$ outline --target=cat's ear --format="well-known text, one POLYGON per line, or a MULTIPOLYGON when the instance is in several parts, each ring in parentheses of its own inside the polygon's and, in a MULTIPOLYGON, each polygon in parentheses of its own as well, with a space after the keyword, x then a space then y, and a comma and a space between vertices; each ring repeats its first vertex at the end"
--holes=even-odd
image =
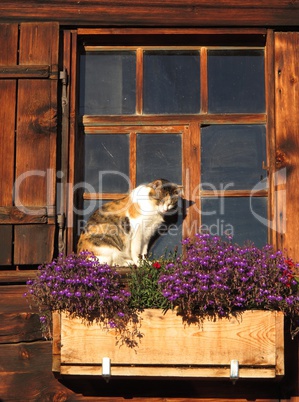
POLYGON ((177 185, 177 192, 180 197, 183 193, 183 189, 184 189, 183 185, 177 185))
POLYGON ((156 190, 157 189, 163 186, 163 184, 162 180, 158 179, 156 180, 151 183, 150 184, 151 187, 156 190))

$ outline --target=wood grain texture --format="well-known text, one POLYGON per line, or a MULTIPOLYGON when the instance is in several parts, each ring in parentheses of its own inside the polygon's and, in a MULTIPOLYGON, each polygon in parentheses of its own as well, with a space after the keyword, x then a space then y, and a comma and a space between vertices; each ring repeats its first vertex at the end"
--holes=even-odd
MULTIPOLYGON (((46 341, 26 342, 21 341, 14 344, 0 343, 0 394, 3 402, 28 400, 37 402, 52 401, 58 402, 67 401, 77 401, 122 402, 126 399, 123 395, 127 396, 133 402, 242 402, 253 399, 257 402, 283 402, 273 396, 278 393, 278 383, 252 383, 252 379, 247 383, 242 380, 233 385, 228 381, 222 382, 219 378, 216 388, 213 382, 203 382, 197 379, 186 381, 169 379, 165 381, 158 379, 149 381, 141 380, 135 381, 131 379, 113 379, 108 384, 98 375, 94 377, 93 381, 89 378, 82 376, 66 376, 57 381, 51 371, 51 342, 46 341), (219 399, 216 395, 222 395, 219 399)), ((23 337, 21 327, 25 320, 24 336, 34 335, 30 328, 35 328, 35 323, 31 322, 32 316, 18 313, 1 315, 0 320, 0 334, 6 337, 9 332, 9 323, 11 323, 12 333, 20 339, 23 337)))
POLYGON ((0 313, 0 320, 1 324, 0 329, 0 344, 27 342, 41 340, 42 336, 40 326, 39 315, 32 313, 6 313, 0 313))
MULTIPOLYGON (((1 105, 0 112, 0 178, 0 206, 8 206, 12 205, 12 190, 14 175, 14 149, 15 127, 15 113, 16 91, 16 80, 0 80, 0 101, 1 105)), ((0 68, 12 64, 16 64, 17 59, 18 41, 18 24, 0 24, 1 49, 0 56, 0 68)))
POLYGON ((184 237, 192 236, 200 230, 201 220, 199 212, 201 209, 198 185, 200 182, 200 165, 198 162, 200 159, 200 127, 197 122, 193 122, 188 126, 187 126, 184 132, 183 153, 183 172, 185 172, 184 177, 183 189, 184 207, 186 212, 186 216, 183 222, 184 237))
POLYGON ((0 265, 10 265, 12 261, 12 241, 13 229, 12 225, 0 225, 0 240, 1 238, 0 247, 0 265))
POLYGON ((248 0, 244 1, 238 0, 219 0, 214 2, 210 0, 152 0, 145 2, 141 0, 116 0, 112 1, 98 0, 91 2, 87 0, 67 0, 62 3, 58 0, 49 1, 45 0, 28 0, 21 3, 17 0, 5 0, 0 3, 0 21, 58 21, 62 24, 71 25, 97 25, 132 26, 136 25, 153 26, 242 26, 298 26, 299 6, 298 1, 280 0, 248 0))
POLYGON ((1 400, 5 402, 10 401, 66 401, 68 397, 72 392, 63 387, 54 377, 49 368, 51 364, 51 347, 50 342, 37 342, 33 343, 4 344, 0 346, 0 390, 1 400))
POLYGON ((55 225, 35 224, 37 225, 15 225, 15 243, 14 262, 16 265, 31 264, 39 264, 51 261, 53 257, 54 247, 54 241, 55 225))
POLYGON ((83 116, 83 122, 86 133, 91 134, 97 130, 108 130, 108 126, 114 126, 118 124, 120 128, 121 126, 138 125, 154 125, 158 126, 164 124, 172 125, 179 124, 186 124, 186 122, 194 122, 200 124, 227 124, 231 123, 244 124, 262 124, 266 122, 266 114, 220 114, 222 115, 214 114, 204 115, 198 114, 200 115, 178 115, 174 116, 168 115, 158 115, 154 117, 145 115, 141 116, 113 116, 112 120, 110 116, 95 116, 87 115, 83 116))
MULTIPOLYGON (((44 79, 28 79, 19 81, 18 92, 18 122, 17 129, 16 176, 20 181, 17 204, 39 206, 54 205, 54 188, 50 188, 54 184, 56 163, 56 139, 57 91, 57 81, 44 79), (27 174, 32 170, 36 174, 27 174)), ((57 71, 58 55, 58 25, 53 23, 36 24, 21 24, 20 33, 20 49, 19 64, 24 66, 35 64, 49 64, 51 71, 57 71)))
MULTIPOLYGON (((16 158, 15 205, 19 207, 25 206, 29 208, 28 215, 40 215, 34 211, 30 207, 40 207, 40 211, 45 207, 55 213, 56 148, 57 134, 57 79, 19 79, 17 97, 16 158)), ((20 28, 19 51, 19 66, 48 65, 50 70, 50 77, 57 75, 58 65, 58 23, 21 23, 20 28)), ((52 218, 51 225, 19 225, 15 227, 14 264, 37 264, 51 260, 53 255, 55 226, 52 218)))
POLYGON ((205 321, 202 329, 195 325, 183 326, 181 317, 177 316, 175 312, 168 311, 166 315, 162 315, 160 310, 148 310, 144 311, 141 330, 144 335, 141 343, 135 351, 125 346, 115 346, 115 336, 113 331, 104 331, 97 325, 87 326, 83 324, 80 319, 69 319, 63 314, 61 320, 61 373, 68 374, 93 374, 100 375, 102 358, 106 356, 110 356, 112 367, 112 375, 133 376, 148 376, 213 377, 229 377, 229 367, 231 359, 238 359, 240 366, 240 377, 246 378, 255 377, 275 378, 277 374, 281 375, 284 371, 283 350, 283 314, 276 312, 252 311, 244 312, 240 318, 225 319, 214 322, 205 321), (280 367, 275 368, 279 361, 280 367))
POLYGON ((299 190, 298 186, 299 178, 299 138, 298 134, 299 130, 298 110, 299 100, 299 33, 281 32, 283 33, 275 33, 275 115, 276 137, 276 172, 277 218, 278 224, 277 228, 278 246, 282 249, 287 248, 289 255, 298 261, 299 257, 299 244, 298 240, 299 222, 296 218, 298 213, 299 197, 299 190))
POLYGON ((6 67, 1 66, 0 69, 0 78, 10 79, 15 78, 48 78, 49 76, 49 66, 30 66, 26 67, 18 65, 15 65, 11 66, 4 66, 6 67))
MULTIPOLYGON (((3 285, 20 284, 24 284, 30 279, 34 279, 36 275, 36 270, 32 269, 32 270, 25 269, 25 270, 12 269, 14 270, 6 270, 0 271, 0 283, 3 285)), ((1 227, 0 225, 0 229, 4 226, 6 225, 2 225, 1 227)), ((0 230, 0 234, 1 236, 1 232, 0 230)))
MULTIPOLYGON (((16 94, 16 80, 8 80, 0 79, 0 102, 1 106, 0 111, 0 197, 0 206, 12 206, 13 201, 12 196, 12 192, 14 176, 14 167, 15 157, 14 153, 15 135, 15 116, 16 94)), ((17 60, 18 32, 18 24, 0 24, 1 49, 0 54, 0 67, 4 67, 11 64, 15 64, 17 60)), ((13 233, 12 226, 7 225, 4 227, 0 227, 1 244, 0 245, 0 265, 9 265, 12 261, 12 237, 13 233)))
POLYGON ((18 313, 22 312, 27 313, 34 312, 34 310, 32 311, 24 296, 24 294, 28 288, 24 285, 9 285, 7 286, 0 286, 1 313, 18 313))
POLYGON ((25 207, 24 209, 15 207, 0 207, 0 224, 20 224, 47 223, 47 209, 38 207, 29 207, 28 210, 25 207), (29 214, 25 213, 29 211, 29 214))
MULTIPOLYGON (((69 139, 69 145, 67 150, 68 154, 68 182, 72 185, 81 181, 82 179, 83 172, 77 172, 74 167, 79 163, 83 161, 83 152, 81 158, 75 151, 75 146, 80 147, 77 149, 83 148, 83 135, 82 131, 77 129, 77 122, 78 94, 76 89, 76 85, 70 85, 69 89, 69 133, 68 131, 69 139)), ((71 72, 72 80, 71 82, 75 82, 78 78, 77 63, 78 58, 77 33, 76 31, 70 32, 68 30, 68 34, 64 36, 64 58, 63 62, 68 72, 71 72)), ((73 228, 74 222, 74 217, 73 213, 74 209, 74 197, 69 189, 68 200, 68 209, 66 218, 68 223, 66 230, 66 252, 69 253, 75 249, 78 239, 73 228)))
POLYGON ((55 136, 55 128, 56 111, 54 104, 51 106, 51 90, 51 84, 50 80, 25 80, 20 81, 18 91, 18 115, 17 138, 16 169, 17 186, 16 187, 16 204, 28 206, 42 206, 51 205, 47 197, 52 182, 51 175, 55 174, 53 167, 53 155, 55 159, 55 147, 52 156, 50 152, 51 148, 51 135, 55 136))

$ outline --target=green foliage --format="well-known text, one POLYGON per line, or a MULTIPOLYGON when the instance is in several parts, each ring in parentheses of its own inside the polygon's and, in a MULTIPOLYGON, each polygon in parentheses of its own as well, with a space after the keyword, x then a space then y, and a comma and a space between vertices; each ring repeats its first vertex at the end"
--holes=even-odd
POLYGON ((153 261, 149 259, 141 259, 139 267, 133 266, 130 268, 130 272, 128 276, 128 284, 131 295, 129 301, 129 305, 133 308, 145 309, 149 308, 166 310, 170 308, 171 304, 163 295, 161 291, 161 287, 158 282, 159 276, 165 272, 165 267, 169 260, 162 258, 157 261, 153 261))

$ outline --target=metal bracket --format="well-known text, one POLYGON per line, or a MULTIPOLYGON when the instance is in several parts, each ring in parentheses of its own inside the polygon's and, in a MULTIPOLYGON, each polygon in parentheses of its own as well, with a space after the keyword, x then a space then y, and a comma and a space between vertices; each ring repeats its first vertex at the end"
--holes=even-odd
POLYGON ((59 79, 61 80, 62 84, 62 93, 61 100, 62 110, 62 114, 66 113, 65 112, 65 109, 68 104, 67 92, 68 78, 67 71, 65 67, 64 68, 63 70, 59 72, 59 79))
POLYGON ((102 362, 102 376, 106 381, 108 383, 111 376, 111 359, 108 357, 103 357, 102 362))
POLYGON ((66 218, 67 210, 67 196, 66 191, 67 185, 66 181, 68 176, 67 172, 68 168, 68 151, 69 141, 68 137, 69 135, 68 131, 69 127, 69 112, 68 108, 69 104, 68 93, 68 78, 67 69, 64 67, 62 71, 59 72, 59 78, 61 81, 62 86, 61 91, 61 110, 62 114, 61 141, 61 153, 60 157, 61 159, 60 174, 61 184, 60 182, 61 193, 57 193, 60 198, 60 212, 57 216, 58 230, 58 246, 59 252, 65 254, 66 250, 65 235, 66 218))
POLYGON ((57 215, 58 233, 58 245, 59 253, 64 253, 65 249, 64 235, 65 221, 65 214, 62 213, 57 215))
POLYGON ((230 379, 235 383, 238 378, 239 380, 239 361, 237 360, 231 360, 230 365, 230 379))

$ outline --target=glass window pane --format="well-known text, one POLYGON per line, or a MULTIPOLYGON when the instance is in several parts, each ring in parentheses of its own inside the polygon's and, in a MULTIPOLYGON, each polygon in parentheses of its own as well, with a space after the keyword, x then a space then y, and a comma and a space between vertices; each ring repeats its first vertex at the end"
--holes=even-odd
POLYGON ((129 135, 113 134, 93 134, 85 136, 85 181, 91 188, 90 192, 111 193, 126 193, 129 189, 129 135))
POLYGON ((233 236, 233 241, 237 243, 242 244, 247 241, 253 241, 257 247, 263 247, 267 242, 267 198, 251 197, 253 198, 219 198, 215 199, 201 198, 202 208, 201 214, 202 218, 202 222, 201 231, 208 232, 213 235, 224 236, 227 234, 233 236))
POLYGON ((137 184, 149 182, 159 178, 165 179, 175 183, 180 184, 182 180, 182 171, 181 134, 137 134, 137 184))
POLYGON ((135 114, 136 96, 136 56, 135 52, 91 52, 80 56, 80 114, 99 115, 110 115, 135 114))
POLYGON ((209 111, 213 113, 258 113, 265 112, 265 103, 264 50, 216 50, 210 50, 208 53, 208 95, 209 111))
POLYGON ((261 125, 212 125, 201 128, 201 157, 202 161, 201 172, 202 188, 208 190, 218 189, 222 190, 251 189, 258 183, 264 180, 263 185, 259 188, 266 187, 266 171, 262 168, 263 162, 266 162, 266 135, 265 126, 261 125))
POLYGON ((177 248, 178 254, 182 251, 181 247, 182 235, 182 226, 183 220, 181 206, 179 202, 178 214, 170 215, 167 224, 168 230, 165 232, 162 231, 167 227, 163 225, 160 229, 157 237, 153 238, 150 244, 149 254, 154 258, 158 258, 162 256, 167 256, 177 248))
POLYGON ((145 114, 182 114, 199 113, 200 109, 200 59, 199 52, 195 51, 164 51, 154 52, 144 52, 144 81, 143 85, 144 103, 143 105, 145 114))

